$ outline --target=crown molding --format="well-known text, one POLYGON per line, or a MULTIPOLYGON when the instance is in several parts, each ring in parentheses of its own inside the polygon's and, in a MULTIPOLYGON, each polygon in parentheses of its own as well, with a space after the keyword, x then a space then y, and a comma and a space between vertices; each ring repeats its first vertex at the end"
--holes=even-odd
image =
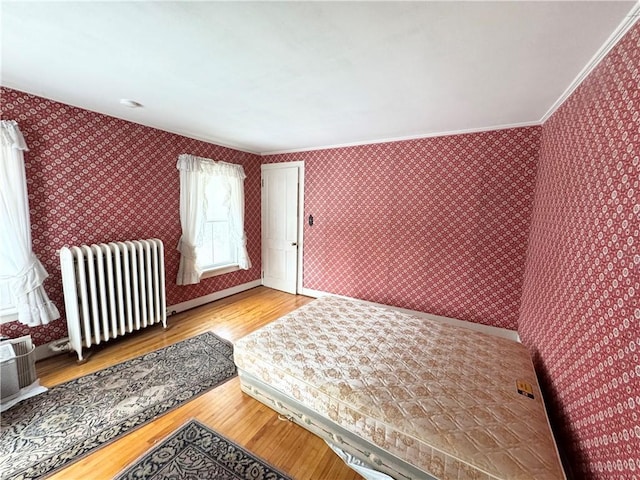
POLYGON ((539 123, 543 125, 579 86, 585 79, 597 66, 618 42, 633 26, 640 17, 640 1, 637 1, 633 8, 629 12, 603 45, 590 60, 569 86, 541 118, 539 123))
POLYGON ((361 146, 423 139, 428 138, 458 135, 464 134, 477 133, 535 126, 542 125, 538 120, 533 122, 525 122, 467 129, 450 131, 438 132, 417 135, 386 138, 374 140, 366 140, 347 143, 308 147, 262 152, 259 154, 263 156, 292 153, 349 147, 361 146))

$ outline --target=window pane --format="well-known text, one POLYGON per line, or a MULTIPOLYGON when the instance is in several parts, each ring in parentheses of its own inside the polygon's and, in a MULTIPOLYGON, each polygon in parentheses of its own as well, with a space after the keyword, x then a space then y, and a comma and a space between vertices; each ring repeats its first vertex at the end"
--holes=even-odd
POLYGON ((207 222, 204 227, 202 247, 198 249, 198 264, 202 267, 211 265, 214 263, 213 252, 213 223, 207 222))
POLYGON ((15 302, 9 286, 11 282, 7 281, 0 281, 0 310, 15 310, 15 302))
MULTIPOLYGON (((11 281, 10 279, 4 280, 0 279, 0 310, 8 310, 15 309, 15 300, 9 286, 11 281)), ((0 252, 0 277, 12 277, 18 273, 16 268, 14 262, 9 259, 9 251, 0 252)))
POLYGON ((229 211, 229 198, 230 192, 227 184, 218 178, 213 178, 210 182, 206 191, 207 201, 207 211, 206 213, 208 221, 225 221, 228 219, 229 211))
POLYGON ((221 222, 213 222, 213 250, 214 264, 232 263, 235 259, 233 254, 232 256, 230 238, 229 223, 225 221, 221 222))
POLYGON ((231 242, 229 219, 229 206, 230 196, 229 185, 221 179, 213 178, 210 182, 206 191, 207 201, 206 223, 203 234, 203 245, 198 251, 198 262, 201 269, 208 270, 220 266, 237 264, 237 253, 231 242))
POLYGON ((232 243, 230 239, 230 230, 228 221, 207 222, 204 227, 202 247, 198 251, 198 264, 205 270, 216 266, 223 265, 237 264, 237 256, 236 249, 232 247, 232 243))

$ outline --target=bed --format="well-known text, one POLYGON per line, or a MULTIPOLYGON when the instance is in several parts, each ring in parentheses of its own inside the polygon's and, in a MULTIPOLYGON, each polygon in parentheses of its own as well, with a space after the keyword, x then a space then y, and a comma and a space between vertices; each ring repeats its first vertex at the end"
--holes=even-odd
POLYGON ((354 300, 328 296, 318 299, 239 340, 234 346, 234 355, 243 391, 326 440, 332 445, 396 479, 565 479, 550 428, 532 363, 526 347, 517 342, 354 300))

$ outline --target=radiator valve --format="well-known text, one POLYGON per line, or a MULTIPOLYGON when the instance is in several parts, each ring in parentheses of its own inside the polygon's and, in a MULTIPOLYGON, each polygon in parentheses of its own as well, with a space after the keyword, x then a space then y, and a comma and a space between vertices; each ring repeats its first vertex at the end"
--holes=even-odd
POLYGON ((54 352, 59 352, 57 353, 69 351, 71 350, 69 341, 66 337, 57 341, 53 342, 49 345, 49 349, 54 352))

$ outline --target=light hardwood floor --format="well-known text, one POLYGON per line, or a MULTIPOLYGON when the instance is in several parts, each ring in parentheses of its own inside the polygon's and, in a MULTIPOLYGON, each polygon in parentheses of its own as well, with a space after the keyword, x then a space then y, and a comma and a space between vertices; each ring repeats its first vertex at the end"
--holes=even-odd
MULTIPOLYGON (((259 456, 297 480, 349 480, 362 478, 350 469, 317 437, 291 422, 279 420, 275 412, 242 392, 236 377, 95 452, 49 478, 58 480, 83 479, 99 480, 111 478, 188 420, 195 418, 259 456)), ((106 344, 103 348, 97 348, 85 364, 77 365, 77 355, 60 355, 37 363, 37 370, 42 384, 47 388, 210 330, 232 342, 285 314, 311 301, 308 297, 292 295, 263 287, 253 289, 171 317, 166 330, 157 326, 106 344)))

